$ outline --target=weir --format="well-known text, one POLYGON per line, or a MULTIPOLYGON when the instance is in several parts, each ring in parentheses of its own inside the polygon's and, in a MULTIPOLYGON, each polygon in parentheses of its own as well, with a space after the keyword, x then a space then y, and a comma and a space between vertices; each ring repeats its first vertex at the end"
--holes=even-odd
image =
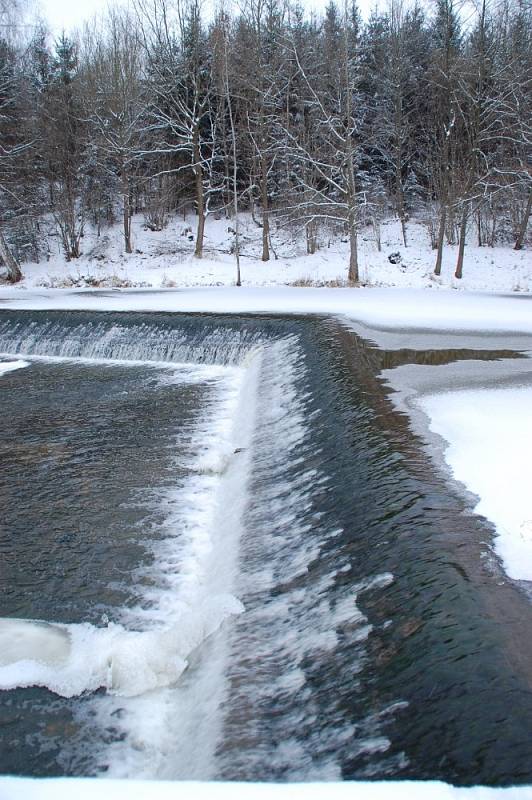
POLYGON ((525 746, 532 715, 529 675, 507 659, 506 623, 520 607, 517 589, 509 604, 490 605, 497 581, 473 565, 490 533, 482 521, 463 517, 464 505, 431 470, 425 456, 377 382, 377 352, 333 321, 322 319, 196 315, 1 312, 0 352, 30 362, 28 367, 1 375, 3 463, 0 496, 6 512, 0 543, 10 566, 0 579, 4 616, 60 623, 78 649, 69 674, 55 667, 31 688, 21 688, 21 673, 30 687, 32 664, 0 674, 0 737, 18 744, 2 748, 1 771, 37 774, 101 774, 136 777, 266 780, 323 780, 397 776, 499 784, 531 781, 525 746), (125 686, 112 683, 112 663, 119 664, 125 686))
POLYGON ((186 326, 175 321, 175 315, 161 314, 100 314, 61 312, 28 314, 1 313, 0 326, 0 352, 12 354, 22 353, 45 356, 148 362, 195 363, 221 365, 239 365, 248 353, 272 337, 271 326, 249 318, 243 326, 231 326, 221 320, 213 325, 199 315, 195 318, 189 317, 186 326))

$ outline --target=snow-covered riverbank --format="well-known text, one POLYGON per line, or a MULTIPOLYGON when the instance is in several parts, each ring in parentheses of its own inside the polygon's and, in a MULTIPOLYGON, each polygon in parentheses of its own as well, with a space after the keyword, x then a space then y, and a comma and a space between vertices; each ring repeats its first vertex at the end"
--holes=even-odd
MULTIPOLYGON (((207 220, 204 257, 199 260, 193 257, 195 217, 173 217, 164 231, 154 232, 145 229, 143 215, 136 215, 132 220, 133 254, 123 253, 123 234, 119 224, 104 230, 100 236, 88 225, 83 238, 81 257, 67 263, 53 224, 47 238, 48 256, 37 264, 28 262, 22 265, 24 278, 19 288, 63 288, 75 286, 181 288, 195 286, 232 286, 236 281, 233 223, 223 217, 209 216, 207 220)), ((389 219, 381 224, 381 250, 377 248, 373 230, 369 227, 360 229, 359 242, 360 284, 376 287, 424 288, 434 290, 449 288, 457 290, 526 293, 532 291, 532 260, 528 250, 515 251, 512 246, 478 247, 472 231, 466 248, 463 279, 454 279, 458 245, 445 246, 441 276, 434 276, 435 251, 431 247, 428 230, 421 220, 411 220, 408 225, 408 247, 403 246, 399 220, 389 219)), ((271 238, 275 253, 267 263, 261 262, 261 230, 247 213, 241 217, 242 236, 241 273, 243 286, 330 285, 338 287, 346 284, 349 246, 344 237, 323 231, 318 250, 312 255, 306 254, 305 239, 301 232, 274 228, 271 238)))
POLYGON ((497 532, 495 549, 511 579, 532 581, 532 502, 530 496, 530 454, 532 450, 532 381, 525 385, 510 388, 452 392, 424 397, 419 404, 430 420, 430 428, 447 442, 445 457, 454 477, 480 499, 474 511, 487 518, 495 525, 497 532))

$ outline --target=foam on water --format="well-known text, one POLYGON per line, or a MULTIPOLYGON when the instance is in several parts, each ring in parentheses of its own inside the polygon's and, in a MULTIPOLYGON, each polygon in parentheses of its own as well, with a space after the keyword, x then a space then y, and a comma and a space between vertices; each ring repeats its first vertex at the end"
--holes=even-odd
MULTIPOLYGON (((207 607, 210 615, 220 604, 218 598, 226 598, 220 607, 225 619, 243 609, 234 596, 244 510, 248 501, 247 487, 252 457, 252 434, 255 423, 255 407, 261 356, 255 353, 245 368, 226 369, 223 377, 213 382, 214 391, 210 403, 198 416, 190 443, 189 476, 181 490, 165 495, 166 519, 162 538, 153 545, 153 564, 138 574, 144 587, 142 604, 123 613, 122 624, 150 631, 176 619, 174 626, 178 629, 185 609, 207 607)), ((95 696, 87 713, 102 731, 112 727, 116 734, 97 754, 97 763, 105 766, 106 774, 114 777, 175 778, 211 777, 215 768, 215 754, 223 723, 221 708, 227 696, 227 623, 224 631, 216 631, 191 657, 192 672, 183 674, 178 682, 134 698, 95 696)))
MULTIPOLYGON (((127 612, 127 625, 112 623, 102 629, 89 624, 61 625, 40 621, 8 619, 0 620, 0 689, 41 685, 66 698, 102 688, 121 696, 133 696, 175 683, 186 667, 189 655, 230 616, 243 611, 242 603, 225 590, 231 583, 231 576, 227 571, 223 577, 217 570, 217 584, 223 592, 215 592, 209 577, 209 561, 216 557, 216 509, 219 502, 220 484, 236 446, 246 444, 245 435, 233 436, 233 420, 243 382, 242 369, 199 366, 182 370, 172 365, 171 381, 211 379, 215 391, 205 415, 198 420, 191 447, 191 478, 183 491, 168 499, 170 512, 166 520, 167 534, 159 548, 151 576, 153 588, 144 594, 142 607, 127 612)), ((244 458, 235 458, 235 470, 244 458)))
MULTIPOLYGON (((182 362, 147 360, 129 358, 129 359, 76 356, 37 355, 33 354, 26 354, 27 360, 7 361, 0 361, 0 373, 30 366, 32 362, 49 364, 71 363, 87 365, 95 365, 111 369, 116 366, 138 368, 138 367, 151 368, 156 372, 160 385, 167 385, 204 384, 212 380, 223 378, 232 367, 210 364, 197 364, 182 362)), ((0 359, 9 357, 9 353, 0 352, 0 359)))
MULTIPOLYGON (((87 624, 64 625, 28 620, 0 620, 0 688, 43 686, 65 698, 106 688, 74 711, 80 729, 106 731, 111 723, 117 734, 112 742, 93 739, 93 763, 115 775, 154 777, 184 774, 205 776, 212 762, 220 729, 218 709, 224 697, 225 637, 220 629, 228 618, 243 611, 243 605, 233 594, 251 456, 250 441, 254 423, 254 408, 261 354, 239 335, 223 358, 243 366, 221 365, 223 337, 230 343, 234 332, 213 332, 211 337, 219 351, 218 363, 176 363, 176 358, 199 353, 199 343, 188 349, 181 332, 174 331, 164 352, 144 347, 145 343, 113 326, 96 342, 80 329, 66 334, 44 322, 14 332, 5 329, 3 343, 12 349, 30 351, 32 360, 95 362, 110 369, 114 364, 147 364, 155 369, 159 384, 198 382, 209 387, 204 405, 199 409, 192 430, 176 429, 177 452, 183 453, 183 436, 189 455, 175 467, 188 476, 179 490, 160 492, 156 505, 165 509, 165 519, 155 541, 144 544, 154 552, 152 565, 136 572, 142 598, 136 608, 123 608, 120 617, 102 628, 87 624), (194 661, 193 680, 182 675, 190 660, 194 661), (35 351, 50 351, 56 355, 38 355, 35 351)), ((78 743, 65 743, 65 747, 87 748, 87 736, 78 743)), ((215 357, 212 342, 207 341, 207 359, 215 357)), ((163 336, 157 331, 159 345, 163 346, 163 336)))
POLYGON ((256 426, 252 443, 255 455, 252 489, 256 494, 246 516, 248 534, 242 543, 243 561, 237 592, 245 601, 246 611, 229 633, 232 647, 229 671, 233 689, 225 726, 226 744, 218 759, 216 776, 248 779, 254 775, 267 775, 276 780, 324 780, 341 779, 341 759, 358 748, 384 753, 390 744, 380 733, 380 720, 374 719, 355 725, 337 718, 333 727, 317 724, 323 715, 323 700, 313 688, 313 669, 332 658, 341 641, 350 641, 352 690, 356 690, 356 676, 364 667, 366 656, 365 642, 373 629, 357 604, 357 595, 373 587, 386 588, 394 579, 389 573, 375 576, 340 593, 334 588, 342 563, 334 571, 312 570, 328 547, 344 534, 318 511, 320 493, 326 491, 331 479, 320 466, 320 455, 313 433, 320 412, 309 408, 304 355, 295 336, 264 347, 256 426), (263 724, 260 710, 267 709, 267 724, 263 724), (255 710, 243 716, 242 709, 255 710))

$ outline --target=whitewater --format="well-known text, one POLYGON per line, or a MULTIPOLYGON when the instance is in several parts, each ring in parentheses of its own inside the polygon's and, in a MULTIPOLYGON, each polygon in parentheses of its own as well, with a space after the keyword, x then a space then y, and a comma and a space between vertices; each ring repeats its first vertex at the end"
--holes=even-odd
MULTIPOLYGON (((106 776, 151 778, 210 778, 239 770, 238 761, 217 752, 223 736, 241 736, 242 720, 234 731, 228 695, 245 652, 255 653, 257 668, 240 676, 239 705, 286 696, 286 722, 295 729, 310 726, 319 710, 307 702, 307 723, 301 719, 301 692, 306 692, 305 662, 338 647, 338 630, 348 625, 353 640, 363 646, 372 629, 357 605, 357 592, 389 585, 393 575, 371 577, 334 605, 325 600, 337 572, 326 572, 313 589, 325 599, 316 607, 313 595, 297 585, 325 546, 343 533, 341 529, 317 522, 313 499, 328 480, 317 467, 305 468, 305 459, 320 461, 310 433, 313 416, 305 409, 310 395, 296 386, 305 380, 304 357, 294 336, 271 337, 250 328, 239 334, 215 326, 210 329, 170 330, 141 322, 131 337, 130 328, 114 320, 84 321, 63 329, 63 320, 39 318, 29 323, 11 320, 0 325, 1 346, 4 353, 25 354, 25 372, 70 365, 84 369, 147 368, 156 375, 158 385, 168 388, 194 384, 206 387, 208 399, 199 409, 191 429, 186 431, 187 476, 182 485, 159 498, 166 510, 162 535, 149 546, 154 561, 141 569, 141 601, 99 624, 4 618, 0 623, 0 686, 6 691, 39 685, 64 698, 93 695, 75 711, 76 724, 85 730, 114 728, 111 740, 91 742, 93 764, 104 765, 106 776), (257 590, 265 597, 292 582, 295 588, 273 601, 256 603, 257 590), (247 618, 242 633, 234 624, 238 617, 247 618), (238 564, 245 558, 245 574, 238 564), (317 535, 307 536, 313 526, 317 535)), ((273 760, 252 749, 239 753, 245 771, 287 770, 290 781, 304 775, 330 780, 340 775, 339 766, 330 755, 331 742, 325 742, 321 758, 318 740, 303 746, 297 734, 273 760), (311 745, 315 755, 304 754, 311 745)), ((360 751, 386 751, 390 743, 378 734, 378 724, 367 734, 360 751)), ((339 741, 355 734, 352 727, 334 732, 339 741)), ((85 734, 74 749, 88 745, 85 734)))

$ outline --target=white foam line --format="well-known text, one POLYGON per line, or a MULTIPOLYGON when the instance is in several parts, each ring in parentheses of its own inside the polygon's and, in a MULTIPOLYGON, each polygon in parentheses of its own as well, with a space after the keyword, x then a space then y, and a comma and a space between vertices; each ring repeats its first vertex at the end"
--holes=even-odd
MULTIPOLYGON (((239 541, 242 533, 243 515, 248 496, 246 490, 251 461, 251 439, 255 422, 254 411, 261 355, 254 355, 247 369, 235 368, 226 371, 204 419, 196 424, 194 440, 210 443, 189 463, 193 474, 173 499, 174 517, 167 520, 169 535, 155 550, 154 578, 161 588, 150 591, 151 608, 133 610, 132 615, 151 626, 173 619, 184 608, 196 608, 213 598, 233 596, 238 568, 239 541), (172 526, 180 534, 177 540, 171 534, 172 526)), ((112 725, 126 737, 105 747, 98 760, 108 765, 108 775, 112 777, 171 778, 209 776, 214 768, 215 752, 222 726, 221 707, 227 691, 226 679, 228 651, 226 630, 222 630, 205 644, 194 664, 193 675, 187 675, 175 686, 132 699, 94 698, 92 705, 102 729, 112 725)))
MULTIPOLYGON (((220 376, 235 368, 231 365, 202 364, 187 362, 161 361, 132 359, 100 358, 80 356, 52 356, 21 353, 16 354, 23 356, 24 360, 5 362, 0 362, 0 373, 28 366, 33 362, 54 363, 78 363, 90 365, 95 365, 129 367, 148 367, 159 369, 179 371, 183 370, 198 374, 198 380, 204 379, 201 373, 209 371, 213 376, 220 376)), ((0 358, 12 358, 14 354, 6 352, 0 352, 0 358)))
POLYGON ((97 796, 109 800, 197 800, 301 800, 351 800, 444 800, 532 800, 532 787, 493 788, 480 786, 463 788, 455 787, 436 781, 392 781, 325 783, 279 783, 167 782, 100 780, 66 778, 37 780, 12 777, 0 778, 0 797, 4 800, 70 800, 74 796, 79 800, 93 800, 97 796))
MULTIPOLYGON (((14 361, 0 362, 0 375, 23 368, 30 366, 29 362, 19 359, 14 361)), ((0 357, 9 357, 9 354, 0 354, 0 357)))

